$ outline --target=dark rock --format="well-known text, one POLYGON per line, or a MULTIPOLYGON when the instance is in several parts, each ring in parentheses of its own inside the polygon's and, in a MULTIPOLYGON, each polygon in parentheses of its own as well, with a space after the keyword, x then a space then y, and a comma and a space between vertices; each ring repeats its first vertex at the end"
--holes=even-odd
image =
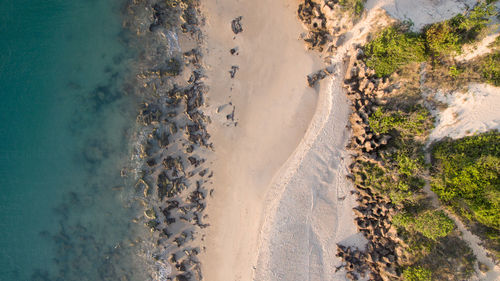
POLYGON ((241 21, 243 17, 241 16, 238 17, 232 20, 231 26, 232 30, 235 34, 237 34, 243 31, 242 24, 241 26, 241 21))
POLYGON ((231 79, 232 78, 234 78, 236 74, 236 73, 239 69, 239 67, 237 66, 232 66, 230 71, 229 71, 231 79))

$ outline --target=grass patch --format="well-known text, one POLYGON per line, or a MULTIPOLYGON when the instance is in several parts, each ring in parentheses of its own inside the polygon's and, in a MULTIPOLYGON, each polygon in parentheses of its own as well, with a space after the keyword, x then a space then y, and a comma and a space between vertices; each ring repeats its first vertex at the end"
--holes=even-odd
POLYGON ((407 111, 397 110, 387 110, 385 111, 381 108, 377 109, 369 118, 370 126, 376 134, 381 134, 393 133, 397 132, 402 138, 422 137, 424 133, 428 132, 432 125, 431 121, 432 117, 428 110, 421 106, 417 105, 407 111))
POLYGON ((434 145, 432 152, 434 168, 432 183, 432 188, 442 201, 450 205, 465 204, 468 208, 461 208, 467 215, 471 216, 484 225, 500 230, 500 133, 494 131, 456 140, 445 140, 434 145))
POLYGON ((426 238, 431 239, 435 241, 446 236, 451 233, 455 226, 452 220, 441 211, 426 210, 426 211, 419 213, 421 214, 399 213, 393 218, 393 222, 396 226, 404 228, 407 231, 413 231, 417 232, 421 234, 426 238))
POLYGON ((496 52, 496 53, 485 56, 481 61, 480 66, 482 77, 489 83, 495 86, 500 87, 500 52, 496 52))

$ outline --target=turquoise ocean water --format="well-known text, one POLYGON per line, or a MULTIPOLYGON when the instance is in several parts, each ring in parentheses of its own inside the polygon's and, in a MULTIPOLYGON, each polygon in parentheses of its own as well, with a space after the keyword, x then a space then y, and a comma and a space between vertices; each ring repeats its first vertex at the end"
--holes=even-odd
POLYGON ((141 236, 142 228, 131 222, 136 212, 130 198, 130 183, 120 175, 121 168, 130 166, 131 144, 137 105, 134 96, 127 92, 126 84, 135 52, 126 46, 127 34, 122 28, 123 0, 1 0, 0 5, 0 251, 0 281, 32 280, 145 280, 134 258, 134 239, 141 236))

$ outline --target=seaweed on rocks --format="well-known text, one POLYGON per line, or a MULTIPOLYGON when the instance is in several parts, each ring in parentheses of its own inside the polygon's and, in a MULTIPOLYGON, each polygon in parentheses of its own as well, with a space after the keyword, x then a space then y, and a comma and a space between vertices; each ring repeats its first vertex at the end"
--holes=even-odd
POLYGON ((149 216, 146 212, 142 220, 151 230, 156 240, 156 245, 151 251, 150 259, 154 277, 160 280, 202 280, 202 272, 196 257, 201 247, 200 230, 208 225, 203 221, 208 191, 205 186, 206 181, 201 178, 210 170, 204 166, 206 155, 211 152, 212 146, 206 126, 210 120, 203 112, 207 88, 204 83, 203 55, 201 49, 203 36, 199 25, 203 23, 198 0, 145 0, 130 2, 129 7, 131 18, 127 25, 130 29, 135 30, 143 49, 135 90, 143 100, 137 119, 139 130, 138 159, 142 162, 138 176, 138 188, 148 192, 138 190, 138 196, 150 213, 154 212, 155 216, 149 216), (177 39, 181 36, 198 46, 187 50, 182 50, 177 39))

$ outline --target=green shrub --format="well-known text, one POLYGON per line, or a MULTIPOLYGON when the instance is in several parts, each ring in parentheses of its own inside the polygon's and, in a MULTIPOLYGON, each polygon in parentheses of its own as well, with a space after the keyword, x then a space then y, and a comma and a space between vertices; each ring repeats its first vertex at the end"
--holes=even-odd
POLYGON ((392 221, 395 226, 402 228, 412 233, 417 232, 430 239, 435 241, 442 237, 446 237, 455 227, 453 221, 441 211, 432 211, 428 210, 423 212, 419 214, 413 214, 405 212, 400 213, 394 216, 392 221))
POLYGON ((495 14, 494 6, 484 3, 479 3, 476 7, 465 14, 459 14, 448 20, 430 25, 424 32, 426 45, 431 55, 436 56, 447 55, 455 52, 460 53, 463 44, 471 42, 476 39, 481 32, 485 29, 486 25, 490 22, 489 17, 495 14))
POLYGON ((453 65, 454 66, 450 66, 449 69, 448 73, 452 78, 456 78, 460 76, 463 72, 463 70, 453 65))
POLYGON ((340 0, 339 3, 344 9, 351 12, 354 16, 358 17, 362 15, 364 8, 364 4, 365 0, 340 0))
POLYGON ((466 217, 472 217, 486 226, 499 230, 500 225, 500 134, 496 130, 481 134, 456 140, 445 140, 438 143, 432 148, 433 164, 433 175, 431 185, 434 192, 446 203, 459 209, 462 215, 466 217))
POLYGON ((489 83, 496 86, 500 86, 500 53, 494 53, 496 54, 491 54, 485 57, 485 59, 481 61, 481 66, 480 66, 483 78, 489 83))
POLYGON ((410 32, 404 32, 401 28, 394 26, 384 29, 374 40, 365 45, 364 51, 366 56, 365 61, 367 66, 375 70, 377 76, 379 77, 388 76, 402 66, 414 62, 421 62, 426 60, 424 41, 420 35, 410 32))
POLYGON ((454 52, 460 52, 461 48, 461 39, 460 34, 457 33, 451 25, 449 21, 446 21, 432 24, 425 32, 426 45, 432 54, 439 55, 448 54, 454 52))
POLYGON ((428 238, 434 240, 447 236, 454 228, 454 224, 452 220, 441 211, 427 211, 422 214, 418 215, 415 221, 415 230, 423 235, 428 238))
POLYGON ((432 128, 432 118, 428 110, 421 106, 414 106, 408 113, 400 110, 396 111, 385 111, 380 108, 375 111, 369 118, 370 127, 378 134, 386 134, 395 130, 404 137, 417 136, 421 136, 432 128))
POLYGON ((432 274, 430 270, 420 267, 407 267, 403 272, 403 277, 405 281, 431 281, 432 274))

